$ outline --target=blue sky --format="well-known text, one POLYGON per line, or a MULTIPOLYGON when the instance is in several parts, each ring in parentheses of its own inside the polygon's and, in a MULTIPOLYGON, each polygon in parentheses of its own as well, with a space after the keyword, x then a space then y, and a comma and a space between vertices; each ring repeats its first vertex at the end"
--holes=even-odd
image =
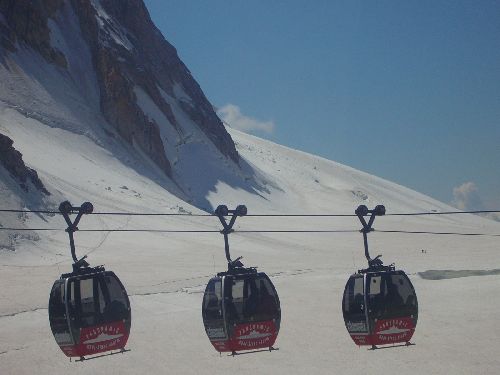
POLYGON ((334 160, 407 186, 448 203, 454 199, 466 208, 500 208, 500 1, 365 1, 189 0, 144 0, 154 21, 168 41, 172 43, 212 103, 223 111, 225 118, 254 129, 248 131, 282 144, 334 160))

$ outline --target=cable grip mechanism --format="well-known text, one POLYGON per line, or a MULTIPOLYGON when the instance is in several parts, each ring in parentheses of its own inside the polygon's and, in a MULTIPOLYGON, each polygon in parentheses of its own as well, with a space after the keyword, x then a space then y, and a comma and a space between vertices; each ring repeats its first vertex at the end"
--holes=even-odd
POLYGON ((230 271, 244 266, 241 261, 242 257, 241 256, 232 261, 230 255, 229 242, 228 235, 233 232, 234 232, 233 227, 237 218, 247 215, 247 207, 244 205, 238 205, 235 210, 229 210, 226 205, 219 205, 215 211, 215 214, 219 219, 223 227, 223 229, 219 232, 224 235, 225 246, 225 250, 226 258, 228 262, 228 270, 230 271), (231 217, 228 223, 226 217, 231 217))
POLYGON ((87 257, 86 255, 80 259, 77 258, 76 253, 74 239, 74 232, 78 231, 78 225, 81 219, 84 214, 91 214, 93 211, 93 205, 89 202, 83 203, 80 207, 74 206, 68 201, 63 201, 59 206, 59 210, 66 222, 68 226, 66 230, 69 236, 71 254, 74 261, 73 266, 74 273, 75 271, 76 273, 79 269, 89 267, 89 263, 85 260, 87 257), (77 214, 76 218, 72 221, 70 217, 71 214, 77 214))
POLYGON ((372 226, 374 222, 376 216, 382 216, 386 214, 385 206, 381 205, 377 205, 373 210, 369 210, 366 205, 360 205, 355 211, 355 213, 359 219, 363 227, 360 231, 363 235, 364 240, 365 256, 368 262, 370 268, 378 268, 383 267, 383 261, 379 258, 383 255, 379 255, 372 259, 370 258, 369 252, 367 234, 374 230, 372 226), (367 216, 370 215, 368 222, 365 220, 365 216, 367 216))

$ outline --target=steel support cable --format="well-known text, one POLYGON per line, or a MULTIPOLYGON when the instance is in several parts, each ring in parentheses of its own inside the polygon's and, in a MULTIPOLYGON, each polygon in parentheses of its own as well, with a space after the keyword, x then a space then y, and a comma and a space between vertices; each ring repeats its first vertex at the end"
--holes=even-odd
POLYGON ((417 234, 440 235, 446 235, 469 236, 483 236, 496 237, 500 237, 500 234, 484 233, 472 233, 450 232, 443 232, 421 231, 417 231, 395 230, 374 230, 374 232, 385 233, 390 233, 413 234, 417 234))
MULTIPOLYGON (((142 229, 79 229, 78 232, 147 232, 156 233, 154 232, 163 233, 220 233, 220 230, 180 230, 142 229)), ((0 227, 0 230, 21 231, 58 231, 65 232, 65 229, 59 228, 16 228, 0 227)))
POLYGON ((474 211, 455 211, 433 212, 427 212, 405 213, 386 213, 385 216, 415 216, 436 215, 443 215, 464 214, 472 214, 493 213, 500 213, 500 210, 476 210, 474 211))
MULTIPOLYGON (((436 215, 442 215, 465 214, 469 214, 492 213, 500 213, 500 210, 481 210, 479 211, 457 211, 435 212, 425 212, 403 213, 387 213, 383 216, 413 216, 436 215)), ((357 217, 357 214, 247 214, 246 217, 357 217)))
POLYGON ((61 213, 57 211, 39 210, 23 210, 5 209, 0 209, 0 212, 17 213, 34 213, 53 214, 61 214, 61 213))
MULTIPOLYGON (((181 213, 152 213, 130 212, 93 212, 89 215, 120 216, 176 216, 199 217, 217 217, 217 215, 210 213, 201 214, 181 213)), ((425 212, 403 213, 386 213, 385 216, 415 216, 438 215, 469 214, 473 214, 500 213, 500 210, 477 210, 475 211, 457 211, 435 212, 425 212)), ((352 214, 307 214, 247 214, 246 217, 355 217, 358 215, 352 214)), ((4 209, 0 209, 0 212, 19 213, 32 213, 55 214, 62 214, 58 211, 38 210, 24 210, 4 209)))
MULTIPOLYGON (((220 230, 173 230, 151 229, 79 229, 78 232, 139 232, 162 233, 220 233, 220 230)), ((234 230, 234 233, 358 233, 360 230, 234 230)), ((0 230, 21 231, 59 231, 63 232, 66 230, 59 228, 10 228, 0 227, 0 230)))
MULTIPOLYGON (((150 213, 128 212, 93 212, 88 215, 118 216, 178 216, 201 217, 205 217, 216 216, 213 214, 201 214, 179 213, 150 213)), ((57 211, 37 210, 24 210, 4 209, 0 209, 0 212, 19 213, 33 213, 52 214, 56 214, 61 215, 61 212, 57 211)))
MULTIPOLYGON (((162 233, 220 233, 220 230, 173 230, 151 229, 80 229, 79 232, 125 232, 162 233)), ((384 233, 418 234, 439 235, 475 236, 500 237, 500 234, 490 233, 472 233, 450 232, 413 231, 399 230, 375 230, 374 228, 373 232, 384 233)), ((336 233, 340 234, 345 233, 359 233, 359 230, 235 230, 234 233, 327 233, 336 233)), ((21 231, 65 231, 64 229, 58 228, 12 228, 0 227, 0 230, 21 231)))
MULTIPOLYGON (((203 214, 179 213, 151 213, 129 212, 93 212, 88 215, 120 216, 175 216, 198 217, 217 217, 217 215, 209 213, 203 214)), ((246 217, 354 217, 357 215, 351 214, 247 214, 246 217)), ((22 210, 4 209, 0 209, 0 212, 19 213, 32 213, 55 214, 62 214, 58 211, 32 210, 22 210)))

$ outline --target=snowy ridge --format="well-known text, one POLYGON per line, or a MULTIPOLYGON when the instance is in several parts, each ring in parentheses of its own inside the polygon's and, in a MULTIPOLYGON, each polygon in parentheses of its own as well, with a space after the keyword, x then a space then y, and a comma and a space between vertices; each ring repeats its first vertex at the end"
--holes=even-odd
MULTIPOLYGON (((238 151, 243 155, 255 158, 254 164, 277 180, 283 180, 283 184, 293 191, 297 184, 299 192, 311 192, 314 197, 311 201, 321 202, 317 209, 318 213, 333 212, 350 212, 355 205, 360 204, 372 205, 383 202, 391 212, 414 212, 449 211, 454 209, 449 206, 429 197, 402 186, 338 163, 317 156, 272 143, 232 129, 228 129, 236 142, 238 151), (319 200, 317 194, 322 194, 319 200)), ((315 203, 305 204, 304 207, 309 207, 315 203)), ((307 200, 307 196, 302 196, 301 200, 307 200)))

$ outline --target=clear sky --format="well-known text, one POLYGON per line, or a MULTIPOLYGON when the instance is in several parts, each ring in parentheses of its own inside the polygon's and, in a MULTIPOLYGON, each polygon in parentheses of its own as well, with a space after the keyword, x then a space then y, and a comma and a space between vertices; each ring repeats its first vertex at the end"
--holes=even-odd
POLYGON ((454 201, 465 208, 500 208, 500 1, 434 1, 230 0, 145 0, 153 20, 169 42, 173 44, 213 105, 221 109, 220 115, 235 126, 246 127, 248 131, 281 144, 325 157, 404 185, 448 203, 454 201))

